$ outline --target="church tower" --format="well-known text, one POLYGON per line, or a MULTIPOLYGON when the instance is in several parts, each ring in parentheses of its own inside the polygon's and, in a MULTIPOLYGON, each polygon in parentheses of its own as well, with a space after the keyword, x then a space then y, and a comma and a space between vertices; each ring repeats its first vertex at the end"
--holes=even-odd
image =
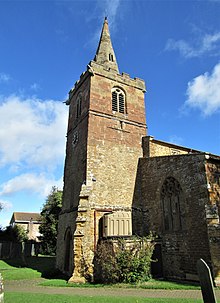
MULTIPOLYGON (((99 43, 95 57, 87 66, 86 71, 81 76, 69 93, 69 98, 66 102, 69 107, 69 114, 66 149, 66 156, 64 174, 63 205, 59 220, 57 251, 57 268, 70 276, 72 281, 82 282, 86 279, 92 279, 93 273, 93 260, 97 242, 103 235, 103 227, 101 223, 105 215, 131 214, 131 210, 133 198, 138 160, 142 155, 142 149, 141 145, 142 137, 146 135, 146 129, 144 99, 145 85, 144 81, 138 78, 133 79, 126 73, 120 74, 115 54, 111 41, 107 19, 105 18, 99 43)), ((129 228, 125 230, 129 234, 133 231, 129 228)))

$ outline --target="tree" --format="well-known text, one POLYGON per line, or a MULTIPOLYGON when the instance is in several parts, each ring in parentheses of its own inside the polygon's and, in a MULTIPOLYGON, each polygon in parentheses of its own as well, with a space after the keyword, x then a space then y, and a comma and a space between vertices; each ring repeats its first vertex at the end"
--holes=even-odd
POLYGON ((23 242, 28 240, 27 232, 25 230, 23 226, 17 225, 12 226, 8 225, 3 231, 1 228, 0 233, 0 240, 16 242, 23 242))
POLYGON ((39 230, 42 236, 41 235, 40 239, 42 242, 42 253, 47 254, 55 254, 56 250, 57 233, 58 229, 58 220, 59 214, 61 210, 62 204, 62 191, 58 190, 56 187, 52 187, 52 189, 50 193, 47 197, 46 201, 41 212, 42 221, 39 230))

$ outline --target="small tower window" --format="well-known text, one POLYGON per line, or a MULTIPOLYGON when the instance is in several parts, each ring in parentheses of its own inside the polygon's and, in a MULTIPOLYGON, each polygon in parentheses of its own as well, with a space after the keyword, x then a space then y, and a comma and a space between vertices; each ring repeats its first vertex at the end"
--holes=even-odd
POLYGON ((114 88, 112 91, 112 111, 114 112, 118 112, 124 114, 125 114, 125 94, 122 90, 118 88, 114 88))
POLYGON ((79 117, 81 114, 82 101, 82 97, 81 93, 80 93, 77 98, 77 102, 75 103, 77 103, 76 114, 76 118, 80 118, 79 117))
POLYGON ((114 58, 112 54, 110 52, 109 57, 109 61, 110 61, 114 62, 114 58))

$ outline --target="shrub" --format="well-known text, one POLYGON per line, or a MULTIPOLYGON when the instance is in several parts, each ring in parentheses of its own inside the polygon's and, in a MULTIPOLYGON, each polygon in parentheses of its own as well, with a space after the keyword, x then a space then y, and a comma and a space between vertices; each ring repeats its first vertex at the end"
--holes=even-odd
POLYGON ((125 240, 119 240, 118 246, 116 254, 117 262, 120 269, 119 282, 128 283, 135 283, 150 280, 151 276, 150 266, 152 261, 152 257, 154 245, 150 239, 134 237, 131 242, 127 244, 125 240))
POLYGON ((94 277, 95 282, 108 283, 135 283, 149 280, 151 277, 150 266, 152 261, 152 257, 154 246, 152 235, 147 238, 133 237, 129 239, 108 240, 102 241, 98 244, 96 253, 95 258, 94 266, 95 270, 94 277))
POLYGON ((97 283, 117 283, 119 280, 119 270, 112 241, 100 241, 102 242, 98 243, 96 252, 94 260, 94 281, 97 283))

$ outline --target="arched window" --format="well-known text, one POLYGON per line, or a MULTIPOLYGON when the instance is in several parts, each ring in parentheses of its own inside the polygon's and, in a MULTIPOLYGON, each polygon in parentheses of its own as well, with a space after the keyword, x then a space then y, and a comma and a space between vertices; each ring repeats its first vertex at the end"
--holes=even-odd
POLYGON ((82 95, 80 92, 79 95, 78 95, 76 103, 77 103, 76 114, 76 118, 79 118, 81 115, 82 101, 82 95))
POLYGON ((181 203, 183 203, 183 200, 182 189, 179 183, 176 179, 172 177, 168 177, 164 182, 161 191, 161 197, 163 210, 164 224, 164 229, 170 231, 177 231, 182 229, 183 227, 182 217, 181 210, 181 203))
POLYGON ((109 61, 114 62, 114 59, 113 54, 109 53, 109 61))
POLYGON ((125 93, 119 88, 114 88, 112 91, 112 111, 114 112, 118 112, 124 114, 125 114, 125 93))

